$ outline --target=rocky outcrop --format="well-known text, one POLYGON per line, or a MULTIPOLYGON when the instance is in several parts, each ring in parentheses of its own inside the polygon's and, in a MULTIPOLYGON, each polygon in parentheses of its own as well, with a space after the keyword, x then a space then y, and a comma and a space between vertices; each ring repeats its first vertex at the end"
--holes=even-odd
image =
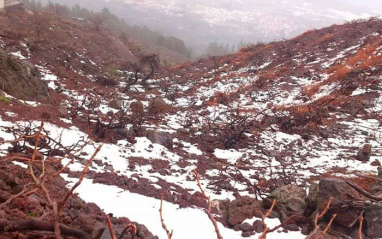
POLYGON ((331 209, 327 214, 332 214, 336 213, 337 215, 335 222, 343 226, 347 227, 355 221, 359 217, 359 213, 356 209, 352 208, 343 207, 344 205, 348 205, 349 202, 353 202, 361 200, 366 200, 365 196, 346 183, 344 180, 336 179, 322 179, 319 183, 318 191, 316 199, 318 211, 323 211, 326 207, 330 198, 333 197, 331 205, 331 209))
POLYGON ((39 101, 44 101, 48 99, 48 87, 41 80, 36 77, 36 71, 31 63, 24 63, 10 56, 4 51, 0 49, 0 83, 1 87, 6 93, 11 95, 16 98, 24 100, 39 101))
POLYGON ((306 205, 305 201, 306 195, 306 191, 302 188, 295 185, 286 185, 282 187, 273 191, 269 197, 270 201, 271 200, 275 199, 277 203, 276 206, 278 210, 281 215, 281 220, 283 221, 287 219, 291 215, 299 214, 303 214, 306 209, 306 205))

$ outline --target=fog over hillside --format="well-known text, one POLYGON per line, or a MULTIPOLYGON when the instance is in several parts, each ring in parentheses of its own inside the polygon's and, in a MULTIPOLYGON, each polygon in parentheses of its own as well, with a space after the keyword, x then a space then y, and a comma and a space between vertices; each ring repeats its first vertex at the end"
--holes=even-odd
POLYGON ((381 15, 382 9, 382 2, 378 0, 367 0, 363 1, 349 0, 322 0, 318 1, 312 0, 270 0, 266 1, 254 0, 213 0, 209 1, 195 0, 89 0, 75 1, 71 0, 56 0, 56 2, 72 5, 77 4, 96 10, 100 10, 106 6, 110 11, 127 20, 129 24, 146 25, 152 29, 181 38, 191 47, 197 51, 205 48, 211 42, 237 44, 242 40, 246 42, 270 41, 293 37, 307 30, 327 26, 333 24, 355 19, 381 15))

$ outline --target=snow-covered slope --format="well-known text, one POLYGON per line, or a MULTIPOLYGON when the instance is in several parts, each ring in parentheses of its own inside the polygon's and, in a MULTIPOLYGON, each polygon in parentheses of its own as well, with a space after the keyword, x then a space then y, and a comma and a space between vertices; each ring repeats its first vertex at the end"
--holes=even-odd
MULTIPOLYGON (((90 170, 88 177, 78 191, 81 197, 90 202, 94 202, 106 211, 119 216, 126 216, 146 226, 161 238, 165 238, 158 215, 151 215, 159 209, 160 195, 165 194, 165 215, 168 226, 174 229, 174 238, 196 238, 201 232, 209 239, 214 235, 213 228, 202 211, 203 206, 198 187, 193 176, 193 170, 198 169, 201 176, 201 183, 212 199, 231 200, 241 196, 248 196, 255 200, 263 197, 283 184, 293 184, 306 188, 314 181, 325 176, 350 178, 356 174, 375 174, 380 163, 381 136, 382 68, 382 20, 373 19, 311 31, 293 39, 267 44, 262 44, 241 50, 238 54, 219 58, 210 58, 168 69, 149 81, 149 86, 137 85, 125 91, 122 83, 108 87, 104 87, 80 70, 83 65, 75 65, 57 70, 49 56, 34 58, 37 54, 28 44, 2 37, 1 42, 16 57, 27 58, 32 64, 45 65, 40 70, 41 78, 45 80, 50 89, 51 102, 21 102, 9 95, 4 95, 1 102, 0 135, 5 141, 14 139, 13 129, 37 124, 40 119, 48 121, 45 125, 46 132, 63 145, 50 141, 48 145, 55 149, 70 148, 81 140, 89 139, 89 143, 76 153, 76 159, 65 179, 71 184, 84 167, 84 159, 94 151, 95 147, 104 144, 90 170), (362 162, 356 155, 366 143, 374 149, 369 161, 362 162), (149 136, 148 131, 153 131, 168 139, 159 143, 149 136), (152 104, 158 100, 168 106, 160 111, 152 111, 152 104), (97 131, 102 123, 113 125, 101 134, 97 131), (141 113, 134 112, 132 105, 142 103, 141 113), (190 220, 197 229, 188 232, 190 220), (172 147, 164 147, 170 137, 173 142, 172 147), (74 72, 79 75, 75 78, 65 77, 74 72), (189 216, 185 227, 181 219, 189 216), (136 125, 135 119, 141 119, 141 125, 136 125), (125 124, 114 126, 127 119, 125 124)), ((218 224, 227 239, 241 238, 241 234, 228 227, 218 224)), ((0 146, 1 156, 6 156, 12 144, 8 143, 0 146)), ((282 237, 301 238, 301 232, 289 232, 282 237)), ((54 156, 65 164, 70 160, 65 154, 54 156)), ((280 233, 276 231, 268 237, 279 238, 280 233)), ((51 156, 49 151, 45 148, 41 153, 51 156)), ((96 66, 103 69, 101 63, 95 62, 96 66)), ((224 222, 224 215, 216 213, 224 222)), ((249 238, 258 238, 258 233, 249 238)))

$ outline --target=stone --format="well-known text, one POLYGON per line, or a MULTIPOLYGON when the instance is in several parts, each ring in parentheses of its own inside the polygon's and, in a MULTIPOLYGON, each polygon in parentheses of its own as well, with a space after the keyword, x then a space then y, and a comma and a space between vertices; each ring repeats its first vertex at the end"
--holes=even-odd
POLYGON ((309 193, 306 199, 307 207, 311 209, 315 209, 317 205, 317 197, 319 189, 319 187, 318 183, 312 183, 309 188, 309 193))
POLYGON ((13 187, 12 188, 12 194, 15 194, 13 195, 20 193, 24 188, 24 186, 22 185, 17 185, 13 187))
POLYGON ((130 109, 133 114, 143 114, 144 112, 144 107, 142 102, 140 101, 136 101, 130 104, 130 109))
POLYGON ((94 229, 92 233, 91 234, 91 238, 96 239, 101 239, 102 235, 104 234, 107 227, 107 226, 99 222, 97 222, 94 227, 94 229))
POLYGON ((263 226, 261 220, 256 220, 255 222, 254 220, 253 227, 255 232, 258 233, 262 233, 264 229, 263 230, 263 226))
POLYGON ((300 228, 295 224, 289 224, 285 226, 285 230, 286 229, 289 231, 300 231, 300 228))
POLYGON ((71 217, 66 215, 67 216, 64 216, 62 220, 64 224, 68 224, 67 225, 72 223, 72 221, 73 221, 71 217))
POLYGON ((251 224, 247 223, 244 223, 240 224, 240 230, 245 231, 253 231, 253 226, 251 224))
POLYGON ((48 205, 47 201, 42 198, 36 194, 35 193, 28 196, 28 200, 35 201, 37 201, 40 205, 44 207, 48 205))
POLYGON ((242 225, 238 224, 234 226, 233 229, 235 231, 240 231, 241 230, 240 227, 242 225))
POLYGON ((268 198, 272 200, 275 199, 277 203, 276 206, 281 215, 280 216, 281 221, 286 220, 289 216, 287 215, 296 214, 303 214, 307 206, 305 201, 306 195, 306 191, 302 188, 295 185, 286 185, 272 192, 268 198))
POLYGON ((360 161, 365 162, 370 160, 371 149, 371 145, 369 144, 365 144, 359 152, 357 153, 356 158, 356 159, 360 161))
POLYGON ((145 135, 152 143, 156 143, 161 145, 169 149, 172 149, 173 147, 173 137, 171 133, 153 130, 146 130, 146 134, 145 135))
POLYGON ((326 178, 319 181, 319 186, 317 196, 315 200, 317 203, 317 207, 319 211, 323 211, 326 207, 328 203, 329 198, 333 196, 333 199, 330 212, 327 213, 327 217, 332 216, 330 215, 336 213, 338 214, 334 222, 346 227, 358 218, 358 212, 354 209, 350 208, 342 209, 342 205, 349 201, 355 201, 366 200, 365 196, 361 194, 350 186, 343 180, 339 179, 326 178))
POLYGON ((115 99, 114 99, 110 101, 108 105, 110 107, 114 109, 121 109, 122 107, 122 103, 119 101, 115 99))
POLYGON ((22 60, 22 63, 26 69, 28 73, 29 78, 30 77, 35 76, 39 76, 39 69, 34 65, 36 64, 30 63, 32 62, 26 60, 22 60))
POLYGON ((81 199, 77 197, 73 197, 70 201, 70 204, 71 208, 77 209, 78 210, 82 208, 84 204, 82 200, 81 199))
MULTIPOLYGON (((94 229, 94 227, 97 221, 91 217, 82 213, 79 213, 77 219, 78 226, 79 226, 85 231, 88 233, 92 233, 94 229)), ((78 210, 75 211, 79 212, 78 210)))
POLYGON ((147 237, 149 233, 147 228, 146 227, 142 225, 138 225, 137 228, 137 236, 142 238, 146 238, 147 237))
POLYGON ((366 208, 365 210, 365 214, 364 218, 367 226, 366 233, 370 238, 382 238, 382 205, 374 204, 376 205, 371 205, 366 208))
POLYGON ((301 232, 302 234, 307 236, 308 235, 309 235, 311 231, 309 226, 303 226, 301 230, 301 232))
POLYGON ((248 231, 244 231, 246 232, 243 232, 241 236, 244 237, 251 237, 252 235, 252 233, 248 231))
POLYGON ((164 113, 170 111, 172 108, 172 106, 168 105, 161 97, 157 97, 153 99, 149 102, 149 109, 148 109, 151 114, 155 114, 164 113))
POLYGON ((226 209, 221 209, 222 211, 226 210, 227 220, 228 224, 232 226, 234 226, 238 224, 241 224, 244 220, 253 218, 254 215, 257 210, 262 208, 262 202, 248 196, 244 196, 229 203, 226 209))
MULTIPOLYGON (((376 180, 376 181, 372 187, 371 186, 370 193, 378 197, 382 197, 382 181, 378 180, 376 180)), ((379 167, 378 170, 378 178, 382 180, 382 167, 379 167)))
POLYGON ((12 195, 8 192, 6 191, 0 190, 0 203, 7 201, 12 195))

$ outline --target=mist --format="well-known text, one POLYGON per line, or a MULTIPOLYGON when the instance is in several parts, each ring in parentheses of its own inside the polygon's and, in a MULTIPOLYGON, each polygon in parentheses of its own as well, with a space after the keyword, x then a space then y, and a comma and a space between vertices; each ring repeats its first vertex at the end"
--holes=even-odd
POLYGON ((208 1, 196 0, 139 0, 82 0, 78 1, 70 0, 61 0, 55 2, 67 4, 71 6, 78 4, 83 7, 98 11, 106 7, 113 13, 122 18, 128 23, 133 25, 146 26, 153 30, 182 39, 193 51, 195 57, 203 55, 206 49, 212 42, 233 48, 232 45, 237 48, 244 44, 273 41, 292 38, 308 30, 320 28, 334 24, 338 24, 357 19, 363 19, 381 15, 382 11, 382 0, 319 0, 270 0, 266 1, 260 0, 212 0, 208 1))

